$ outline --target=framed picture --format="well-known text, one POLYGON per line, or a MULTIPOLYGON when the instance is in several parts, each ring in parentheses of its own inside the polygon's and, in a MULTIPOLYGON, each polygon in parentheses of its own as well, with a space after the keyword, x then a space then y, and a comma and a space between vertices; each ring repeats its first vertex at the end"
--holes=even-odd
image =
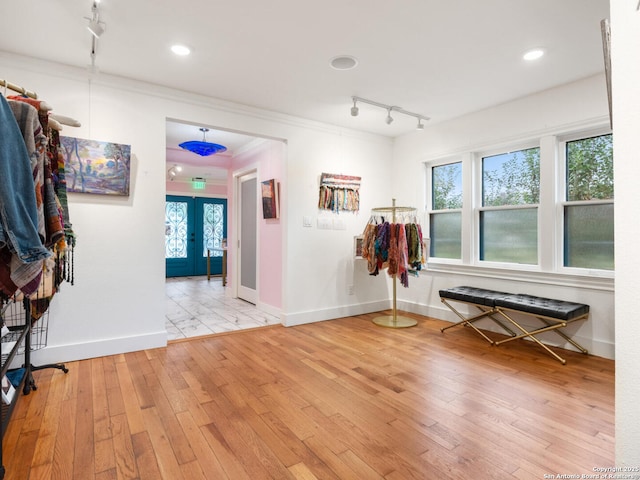
POLYGON ((68 192, 128 196, 130 188, 131 146, 122 144, 70 137, 60 136, 60 150, 64 158, 64 178, 68 192))
POLYGON ((261 182, 262 201, 263 209, 263 219, 275 219, 279 218, 279 183, 275 179, 272 179, 261 182))
POLYGON ((2 379, 1 387, 2 393, 2 399, 5 404, 10 405, 15 395, 15 389, 5 374, 2 379))
POLYGON ((358 236, 354 236, 354 256, 357 260, 358 259, 362 258, 363 244, 363 237, 364 236, 360 235, 358 236))

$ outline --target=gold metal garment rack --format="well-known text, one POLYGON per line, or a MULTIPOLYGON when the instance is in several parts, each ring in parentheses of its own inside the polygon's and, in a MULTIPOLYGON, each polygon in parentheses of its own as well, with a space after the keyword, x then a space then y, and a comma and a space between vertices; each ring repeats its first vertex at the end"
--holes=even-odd
POLYGON ((23 87, 19 86, 8 81, 0 78, 0 87, 4 87, 31 98, 35 99, 39 98, 38 97, 37 93, 27 90, 23 87))
MULTIPOLYGON (((376 317, 372 320, 376 325, 393 328, 405 328, 417 325, 417 320, 397 314, 397 275, 393 273, 393 287, 392 310, 392 315, 385 315, 376 317)), ((379 215, 386 214, 391 216, 391 223, 396 223, 396 216, 399 212, 403 214, 410 213, 415 213, 416 209, 412 207, 396 207, 396 199, 392 199, 392 207, 383 207, 371 209, 373 213, 379 215)))

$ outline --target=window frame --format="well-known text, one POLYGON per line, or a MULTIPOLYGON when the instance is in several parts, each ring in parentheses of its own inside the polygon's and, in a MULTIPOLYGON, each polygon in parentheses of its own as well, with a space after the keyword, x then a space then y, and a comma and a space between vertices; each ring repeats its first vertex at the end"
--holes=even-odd
POLYGON ((480 150, 474 153, 472 157, 473 167, 475 174, 473 180, 474 187, 473 204, 474 231, 473 242, 473 253, 474 265, 500 269, 526 271, 540 271, 541 253, 540 203, 533 204, 490 206, 483 206, 483 158, 535 148, 540 148, 540 181, 542 189, 542 149, 539 142, 534 139, 529 139, 521 142, 512 142, 508 144, 480 150), (537 208, 537 264, 522 264, 507 262, 499 262, 480 259, 481 241, 481 212, 493 210, 513 210, 523 208, 537 208))
MULTIPOLYGON (((597 289, 611 289, 616 271, 564 266, 564 207, 574 202, 566 202, 566 142, 612 133, 611 129, 603 123, 594 123, 580 127, 576 125, 555 131, 544 131, 535 136, 516 141, 490 144, 478 149, 471 149, 451 155, 443 156, 424 161, 426 182, 425 203, 426 216, 425 225, 430 232, 430 214, 452 210, 432 210, 432 167, 462 162, 463 206, 462 211, 461 260, 429 257, 428 268, 435 272, 454 273, 523 281, 539 281, 552 284, 590 286, 597 289), (536 206, 538 214, 538 265, 532 265, 480 260, 480 214, 481 210, 498 209, 531 208, 536 206), (482 157, 540 147, 540 198, 537 204, 482 207, 482 157)), ((613 203, 608 200, 595 200, 588 202, 613 203)), ((584 205, 588 201, 576 203, 584 205)))
MULTIPOLYGON (((465 170, 466 166, 462 156, 449 156, 425 162, 426 186, 425 211, 427 232, 430 232, 431 226, 431 215, 442 213, 461 213, 461 252, 460 259, 440 257, 431 257, 429 254, 429 259, 435 258, 439 262, 445 264, 464 264, 465 253, 465 223, 464 218, 465 206, 468 202, 465 199, 465 170), (454 209, 433 209, 433 176, 432 174, 433 168, 452 164, 461 163, 462 175, 462 208, 454 209)), ((429 249, 432 249, 430 244, 429 249)))
POLYGON ((567 191, 568 173, 566 153, 566 149, 567 143, 588 138, 612 134, 611 129, 606 127, 578 131, 563 135, 557 136, 558 154, 556 172, 557 184, 556 184, 558 200, 557 202, 556 227, 559 236, 559 240, 556 245, 556 250, 555 255, 558 260, 557 271, 570 274, 579 275, 588 275, 609 278, 613 278, 615 270, 606 270, 593 268, 571 267, 565 266, 564 258, 566 241, 564 224, 565 220, 565 207, 575 205, 593 205, 612 204, 615 212, 615 198, 604 200, 599 199, 595 200, 573 201, 567 200, 567 191))

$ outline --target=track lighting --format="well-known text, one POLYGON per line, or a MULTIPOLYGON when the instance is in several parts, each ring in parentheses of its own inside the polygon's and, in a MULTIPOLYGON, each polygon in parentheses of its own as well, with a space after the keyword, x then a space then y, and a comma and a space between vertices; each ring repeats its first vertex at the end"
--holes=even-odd
POLYGON ((99 11, 98 6, 99 0, 94 0, 92 7, 92 17, 86 17, 89 21, 87 28, 92 35, 97 39, 104 33, 106 25, 105 23, 99 20, 99 11))
POLYGON ((178 173, 182 171, 182 167, 178 165, 175 165, 171 167, 167 172, 169 176, 171 181, 173 181, 177 175, 178 173))
POLYGON ((424 125, 422 121, 426 121, 430 119, 429 117, 419 114, 404 110, 403 108, 396 106, 388 105, 377 102, 359 97, 353 95, 352 99, 353 103, 353 107, 351 107, 351 115, 355 117, 359 115, 359 110, 357 106, 357 102, 365 103, 371 105, 387 110, 387 115, 384 121, 389 125, 395 120, 391 115, 391 111, 414 117, 418 120, 416 128, 418 130, 424 130, 424 125))
POLYGON ((99 22, 95 21, 92 20, 87 27, 90 33, 96 37, 96 38, 100 38, 100 36, 104 33, 104 29, 100 24, 99 22))
POLYGON ((357 99, 353 98, 353 107, 351 107, 351 116, 358 116, 359 112, 359 110, 356 104, 357 99))
POLYGON ((392 123, 394 119, 391 117, 391 113, 392 107, 391 107, 387 109, 388 114, 385 120, 388 125, 392 123))

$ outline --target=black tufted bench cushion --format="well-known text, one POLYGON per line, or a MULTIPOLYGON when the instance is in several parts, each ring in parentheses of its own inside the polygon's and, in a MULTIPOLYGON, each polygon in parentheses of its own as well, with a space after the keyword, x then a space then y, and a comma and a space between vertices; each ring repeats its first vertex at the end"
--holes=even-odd
POLYGON ((495 306, 496 299, 511 295, 510 294, 502 292, 467 286, 461 286, 440 290, 439 293, 440 297, 470 303, 491 307, 495 306))
POLYGON ((474 287, 463 286, 439 290, 441 301, 462 320, 441 329, 442 332, 450 328, 460 325, 470 327, 492 345, 497 345, 517 339, 528 338, 539 345, 555 358, 565 364, 565 360, 534 336, 544 332, 553 331, 584 354, 589 352, 561 331, 570 322, 587 319, 589 312, 589 305, 541 297, 525 294, 514 294, 474 287), (495 342, 473 323, 485 318, 491 319, 505 331, 511 337, 495 342), (510 313, 514 312, 535 317, 543 323, 543 327, 535 328, 529 327, 518 321, 510 313), (460 302, 474 305, 480 312, 475 315, 467 315, 457 310, 450 302, 460 302), (516 334, 509 326, 520 332, 516 334))
POLYGON ((563 320, 571 320, 585 315, 589 313, 589 305, 522 294, 512 294, 496 298, 494 304, 495 306, 540 316, 563 320))

